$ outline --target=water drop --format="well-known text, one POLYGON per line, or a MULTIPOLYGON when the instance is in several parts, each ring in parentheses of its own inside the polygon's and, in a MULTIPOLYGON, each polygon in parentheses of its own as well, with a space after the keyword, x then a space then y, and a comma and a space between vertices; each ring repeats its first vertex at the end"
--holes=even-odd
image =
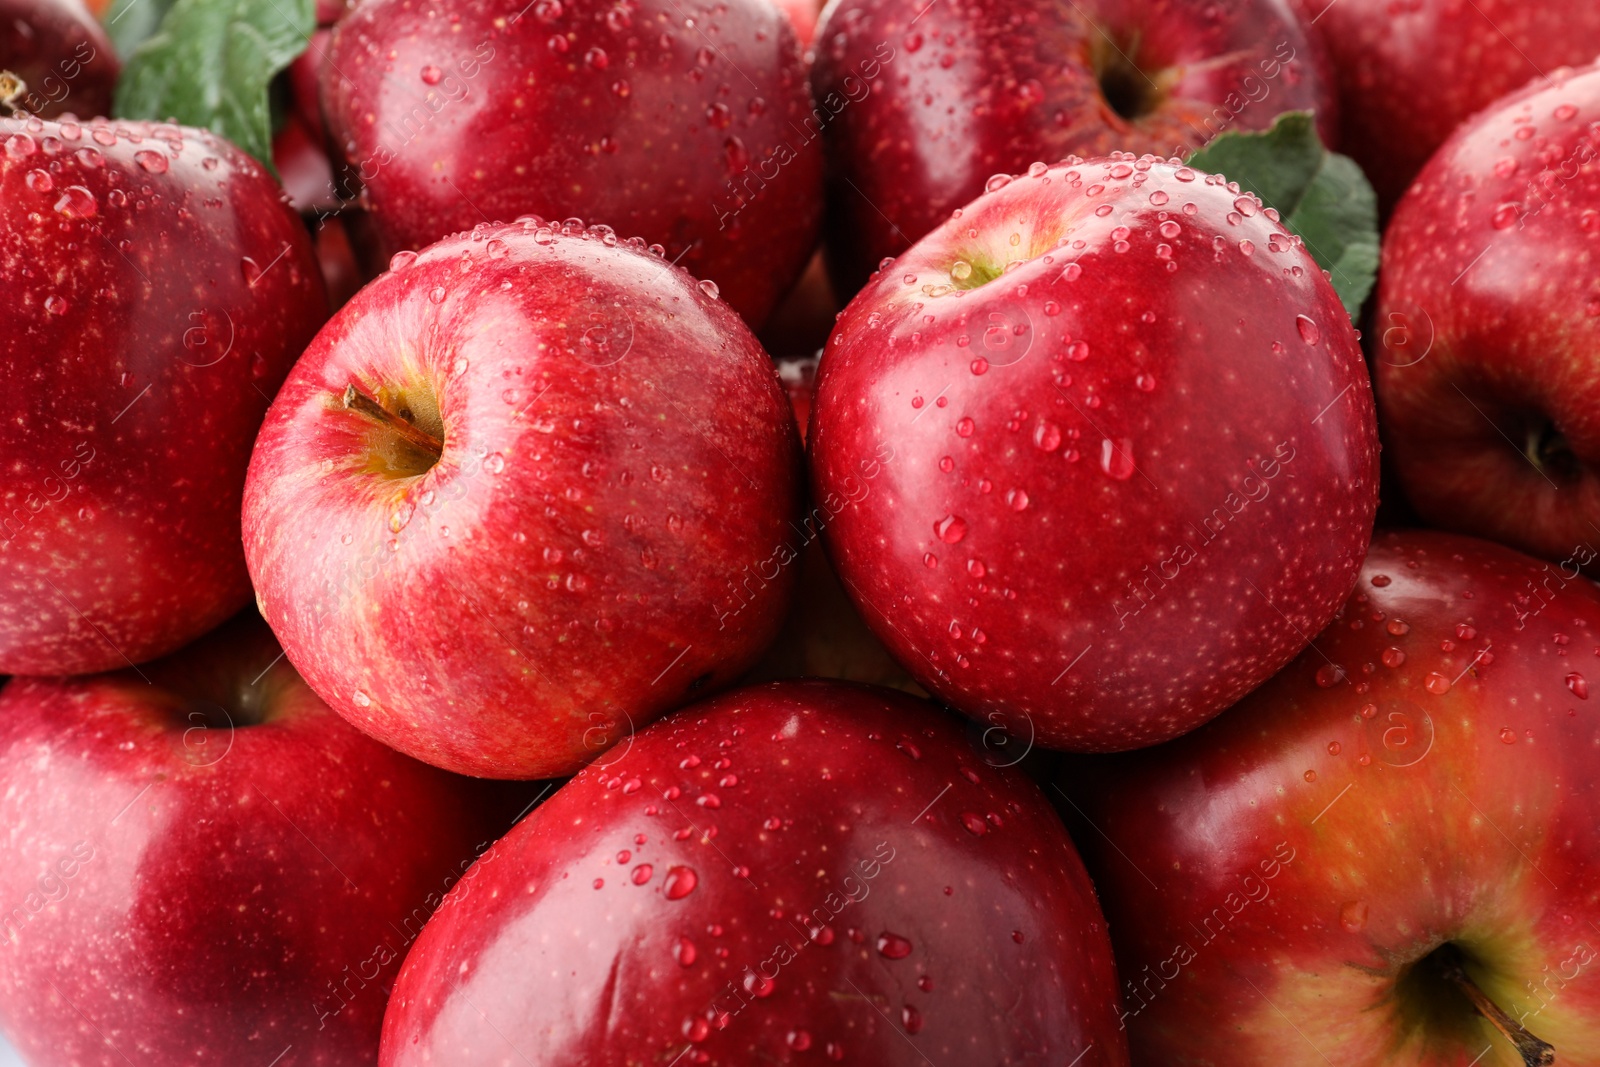
POLYGON ((1499 737, 1502 743, 1509 745, 1515 744, 1517 740, 1517 734, 1513 729, 1508 726, 1502 728, 1499 733, 1499 737))
POLYGON ((93 192, 82 186, 74 185, 66 188, 53 206, 56 212, 68 218, 91 218, 98 214, 98 204, 93 192))
POLYGON ((634 885, 642 885, 648 882, 652 876, 653 872, 653 868, 651 864, 646 863, 635 866, 631 873, 631 879, 634 885))
POLYGON ((361 707, 368 707, 372 704, 370 697, 362 691, 358 690, 353 693, 353 699, 356 704, 361 707))
POLYGON ((1424 684, 1425 688, 1430 694, 1438 696, 1448 693, 1452 685, 1451 680, 1443 674, 1438 672, 1432 672, 1427 675, 1424 684))
POLYGON ((1368 919, 1369 907, 1365 902, 1357 901, 1344 903, 1340 911, 1340 923, 1344 930, 1351 933, 1356 933, 1363 929, 1368 919))
POLYGON ((432 303, 437 304, 443 303, 447 295, 446 289, 442 286, 434 286, 429 293, 429 298, 432 303))
POLYGON ((965 520, 951 513, 934 524, 934 530, 941 540, 948 544, 955 544, 960 542, 967 533, 967 524, 965 520))
POLYGON ((157 174, 166 173, 169 167, 169 158, 162 152, 145 149, 135 153, 134 158, 141 168, 150 173, 157 174))
POLYGON ((1061 430, 1054 423, 1043 421, 1036 426, 1033 436, 1033 442, 1036 448, 1046 452, 1053 452, 1060 446, 1062 438, 1061 430))
POLYGON ((964 417, 956 423, 956 431, 958 435, 964 438, 971 437, 974 431, 974 421, 969 417, 964 417))
POLYGON ((1026 510, 1030 502, 1028 494, 1023 489, 1011 489, 1006 492, 1004 499, 1008 506, 1015 511, 1021 511, 1026 510))
POLYGON ((1134 473, 1135 465, 1131 448, 1131 441, 1125 438, 1118 443, 1107 438, 1102 441, 1100 465, 1103 472, 1116 480, 1126 480, 1134 473))
POLYGON ((1322 688, 1331 688, 1345 679, 1346 673, 1342 666, 1332 663, 1325 663, 1316 670, 1315 679, 1316 685, 1322 688))
POLYGON ((1583 675, 1577 672, 1572 672, 1567 675, 1565 680, 1567 688, 1579 699, 1587 699, 1588 691, 1587 682, 1583 675))
POLYGON ((47 312, 54 315, 61 315, 65 314, 69 307, 68 302, 59 295, 53 294, 44 299, 44 307, 47 312))
POLYGON ((697 887, 698 877, 694 869, 684 866, 676 866, 669 869, 665 884, 664 894, 668 900, 678 900, 687 896, 697 887))
POLYGON ((989 827, 985 819, 981 816, 971 812, 965 812, 960 815, 960 819, 964 827, 975 836, 982 836, 987 833, 989 827))
POLYGON ((884 932, 877 938, 876 945, 878 952, 887 959, 897 960, 905 958, 914 950, 911 942, 905 938, 890 932, 884 932))
POLYGON ((1320 340, 1320 329, 1314 321, 1305 315, 1297 315, 1296 320, 1297 332, 1308 345, 1317 345, 1320 340))

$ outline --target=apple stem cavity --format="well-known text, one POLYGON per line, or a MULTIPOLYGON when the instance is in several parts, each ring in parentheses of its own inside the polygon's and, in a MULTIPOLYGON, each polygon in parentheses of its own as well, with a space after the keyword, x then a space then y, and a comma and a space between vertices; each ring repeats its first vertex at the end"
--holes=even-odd
POLYGON ((341 397, 344 408, 361 413, 381 425, 391 430, 408 444, 428 454, 435 460, 441 457, 443 450, 442 442, 401 415, 390 411, 377 400, 363 392, 355 384, 349 384, 341 397))
POLYGON ((1552 1045, 1536 1037, 1490 998, 1467 974, 1457 952, 1439 958, 1442 976, 1464 993, 1476 1010, 1490 1022, 1517 1050, 1527 1067, 1548 1067, 1556 1062, 1555 1050, 1552 1045))

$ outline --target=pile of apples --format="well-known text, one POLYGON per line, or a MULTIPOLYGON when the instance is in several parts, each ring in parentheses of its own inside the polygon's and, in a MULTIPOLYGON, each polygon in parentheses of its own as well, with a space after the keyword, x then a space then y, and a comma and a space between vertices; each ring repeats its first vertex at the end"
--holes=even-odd
POLYGON ((287 65, 240 89, 274 39, 243 29, 180 62, 176 27, 252 8, 249 0, 82 7, 78 0, 0 0, 0 784, 0 1030, 33 1066, 393 1067, 791 1065, 1153 1067, 1600 1065, 1600 677, 1600 65, 1600 5, 1577 0, 831 0, 383 0, 301 5, 287 65), (1293 114, 1366 170, 1383 232, 1373 299, 1351 255, 1326 262, 1328 202, 1250 173, 1209 173, 1195 153, 1293 114), (165 74, 197 79, 215 130, 128 112, 165 74), (270 159, 221 136, 271 119, 270 159), (119 57, 125 15, 163 30, 119 57))

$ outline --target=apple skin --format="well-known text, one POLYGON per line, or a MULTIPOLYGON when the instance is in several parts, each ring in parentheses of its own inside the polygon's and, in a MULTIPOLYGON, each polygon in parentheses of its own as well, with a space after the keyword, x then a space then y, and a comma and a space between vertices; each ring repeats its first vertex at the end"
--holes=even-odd
POLYGON ((823 533, 837 573, 874 632, 923 687, 976 719, 1031 725, 1042 745, 1075 750, 1117 750, 1158 743, 1198 726, 1275 673, 1328 621, 1352 586, 1370 534, 1377 494, 1377 438, 1368 376, 1353 329, 1330 283, 1266 208, 1215 178, 1164 161, 1129 156, 1041 165, 982 196, 878 275, 847 307, 821 361, 811 432, 812 494, 832 515, 823 533))
POLYGON ((1600 7, 1587 0, 1470 0, 1295 0, 1304 19, 1313 23, 1332 61, 1340 102, 1340 144, 1357 160, 1376 189, 1385 215, 1391 210, 1429 158, 1461 123, 1509 92, 1557 73, 1559 67, 1588 64, 1600 53, 1600 7))
POLYGON ((1117 1023, 1109 947, 1094 892, 1064 831, 1037 788, 1018 771, 993 768, 966 744, 956 722, 902 693, 812 680, 743 689, 676 714, 581 772, 482 858, 470 892, 448 898, 401 968, 384 1026, 383 1067, 659 1063, 722 1064, 842 1062, 896 1067, 937 1063, 1122 1065, 1128 1061, 1117 1023))
POLYGON ((896 256, 982 192, 990 176, 1020 172, 1036 160, 1057 161, 1069 155, 1102 156, 1117 151, 1185 156, 1225 129, 1264 129, 1284 110, 1315 109, 1323 138, 1331 143, 1335 128, 1331 87, 1325 88, 1320 53, 1284 0, 1086 0, 1068 5, 1049 0, 977 0, 973 3, 928 5, 927 0, 841 0, 827 10, 817 32, 811 84, 821 112, 832 117, 824 129, 829 165, 828 251, 830 271, 842 297, 853 295, 884 258, 896 256), (1149 92, 1136 118, 1126 118, 1112 104, 1119 90, 1149 92), (1126 64, 1108 40, 1148 68, 1144 75, 1126 64))
POLYGON ((1490 538, 1597 574, 1593 544, 1600 515, 1600 420, 1600 383, 1593 374, 1594 353, 1600 350, 1600 290, 1594 268, 1600 247, 1600 66, 1592 66, 1549 85, 1531 85, 1470 120, 1439 150, 1400 205, 1386 234, 1378 298, 1374 362, 1385 439, 1404 491, 1426 523, 1490 538))
POLYGON ((0 450, 8 473, 0 489, 0 673, 51 674, 103 670, 162 656, 215 626, 250 602, 250 588, 240 541, 239 510, 250 447, 274 390, 328 314, 322 281, 305 229, 270 176, 241 152, 207 132, 167 125, 3 119, 0 128, 0 273, 9 280, 10 298, 0 310, 0 450))
POLYGON ((92 13, 79 0, 0 0, 0 70, 10 71, 23 81, 27 88, 13 103, 17 109, 42 118, 56 118, 69 113, 85 117, 109 114, 121 66, 111 42, 92 13))
POLYGON ((0 815, 6 861, 0 868, 0 1024, 31 1064, 102 1067, 203 1062, 301 1067, 375 1064, 385 996, 411 939, 505 824, 481 784, 409 760, 356 731, 325 706, 295 674, 258 618, 244 616, 178 653, 141 668, 79 678, 15 678, 0 692, 0 815))
POLYGON ((821 216, 821 146, 813 131, 805 68, 789 18, 767 0, 631 0, 625 5, 578 0, 463 0, 445 11, 413 0, 366 0, 336 26, 321 93, 330 136, 364 189, 383 258, 478 224, 533 212, 548 218, 580 217, 665 246, 668 259, 719 286, 725 300, 757 328, 804 269, 816 242, 821 216))
POLYGON ((1521 1065, 1508 1043, 1460 1001, 1457 1034, 1426 1026, 1406 1040, 1396 1018, 1396 975, 1448 941, 1466 951, 1468 973, 1496 1002, 1555 1048, 1557 1064, 1600 1064, 1600 989, 1571 975, 1574 964, 1594 965, 1599 906, 1600 736, 1588 698, 1600 637, 1600 594, 1584 579, 1552 577, 1549 567, 1497 545, 1439 532, 1380 534, 1342 615, 1290 667, 1215 722, 1173 744, 1134 754, 1083 760, 1062 779, 1065 793, 1092 824, 1077 835, 1104 897, 1125 984, 1124 1006, 1135 1062, 1185 1067, 1321 1062, 1310 1043, 1333 1063, 1364 1067, 1521 1065), (1195 958, 1172 977, 1178 945, 1188 945, 1195 958), (1204 926, 1218 906, 1234 914, 1204 926), (1229 893, 1252 897, 1240 908, 1229 893))
POLYGON ((627 730, 734 678, 754 663, 781 623, 795 581, 794 567, 768 562, 789 538, 801 488, 799 442, 774 366, 739 318, 703 284, 603 227, 549 226, 531 219, 480 229, 434 244, 360 291, 309 346, 266 418, 251 465, 244 507, 245 548, 262 612, 311 686, 352 723, 395 748, 444 768, 487 777, 538 778, 569 774, 627 730), (408 405, 446 444, 438 464, 387 467, 388 433, 338 401, 352 383, 397 408, 408 405))

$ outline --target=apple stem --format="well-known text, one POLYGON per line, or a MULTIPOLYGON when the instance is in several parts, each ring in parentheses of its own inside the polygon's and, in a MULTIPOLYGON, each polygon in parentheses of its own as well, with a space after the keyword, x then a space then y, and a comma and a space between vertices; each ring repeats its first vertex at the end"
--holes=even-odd
POLYGON ((1555 1063, 1555 1051, 1553 1046, 1533 1035, 1483 992, 1466 973, 1459 960, 1447 960, 1442 964, 1443 976, 1458 987, 1468 998, 1478 1012, 1482 1015, 1508 1040, 1514 1045, 1527 1067, 1547 1067, 1555 1063))
POLYGON ((0 69, 0 106, 3 106, 9 115, 17 113, 22 110, 16 106, 15 101, 27 91, 26 83, 16 74, 10 70, 0 69))
POLYGON ((405 418, 391 411, 352 384, 347 386, 342 397, 343 407, 358 412, 389 428, 409 444, 431 455, 436 459, 442 455, 443 445, 437 438, 416 426, 405 418))

